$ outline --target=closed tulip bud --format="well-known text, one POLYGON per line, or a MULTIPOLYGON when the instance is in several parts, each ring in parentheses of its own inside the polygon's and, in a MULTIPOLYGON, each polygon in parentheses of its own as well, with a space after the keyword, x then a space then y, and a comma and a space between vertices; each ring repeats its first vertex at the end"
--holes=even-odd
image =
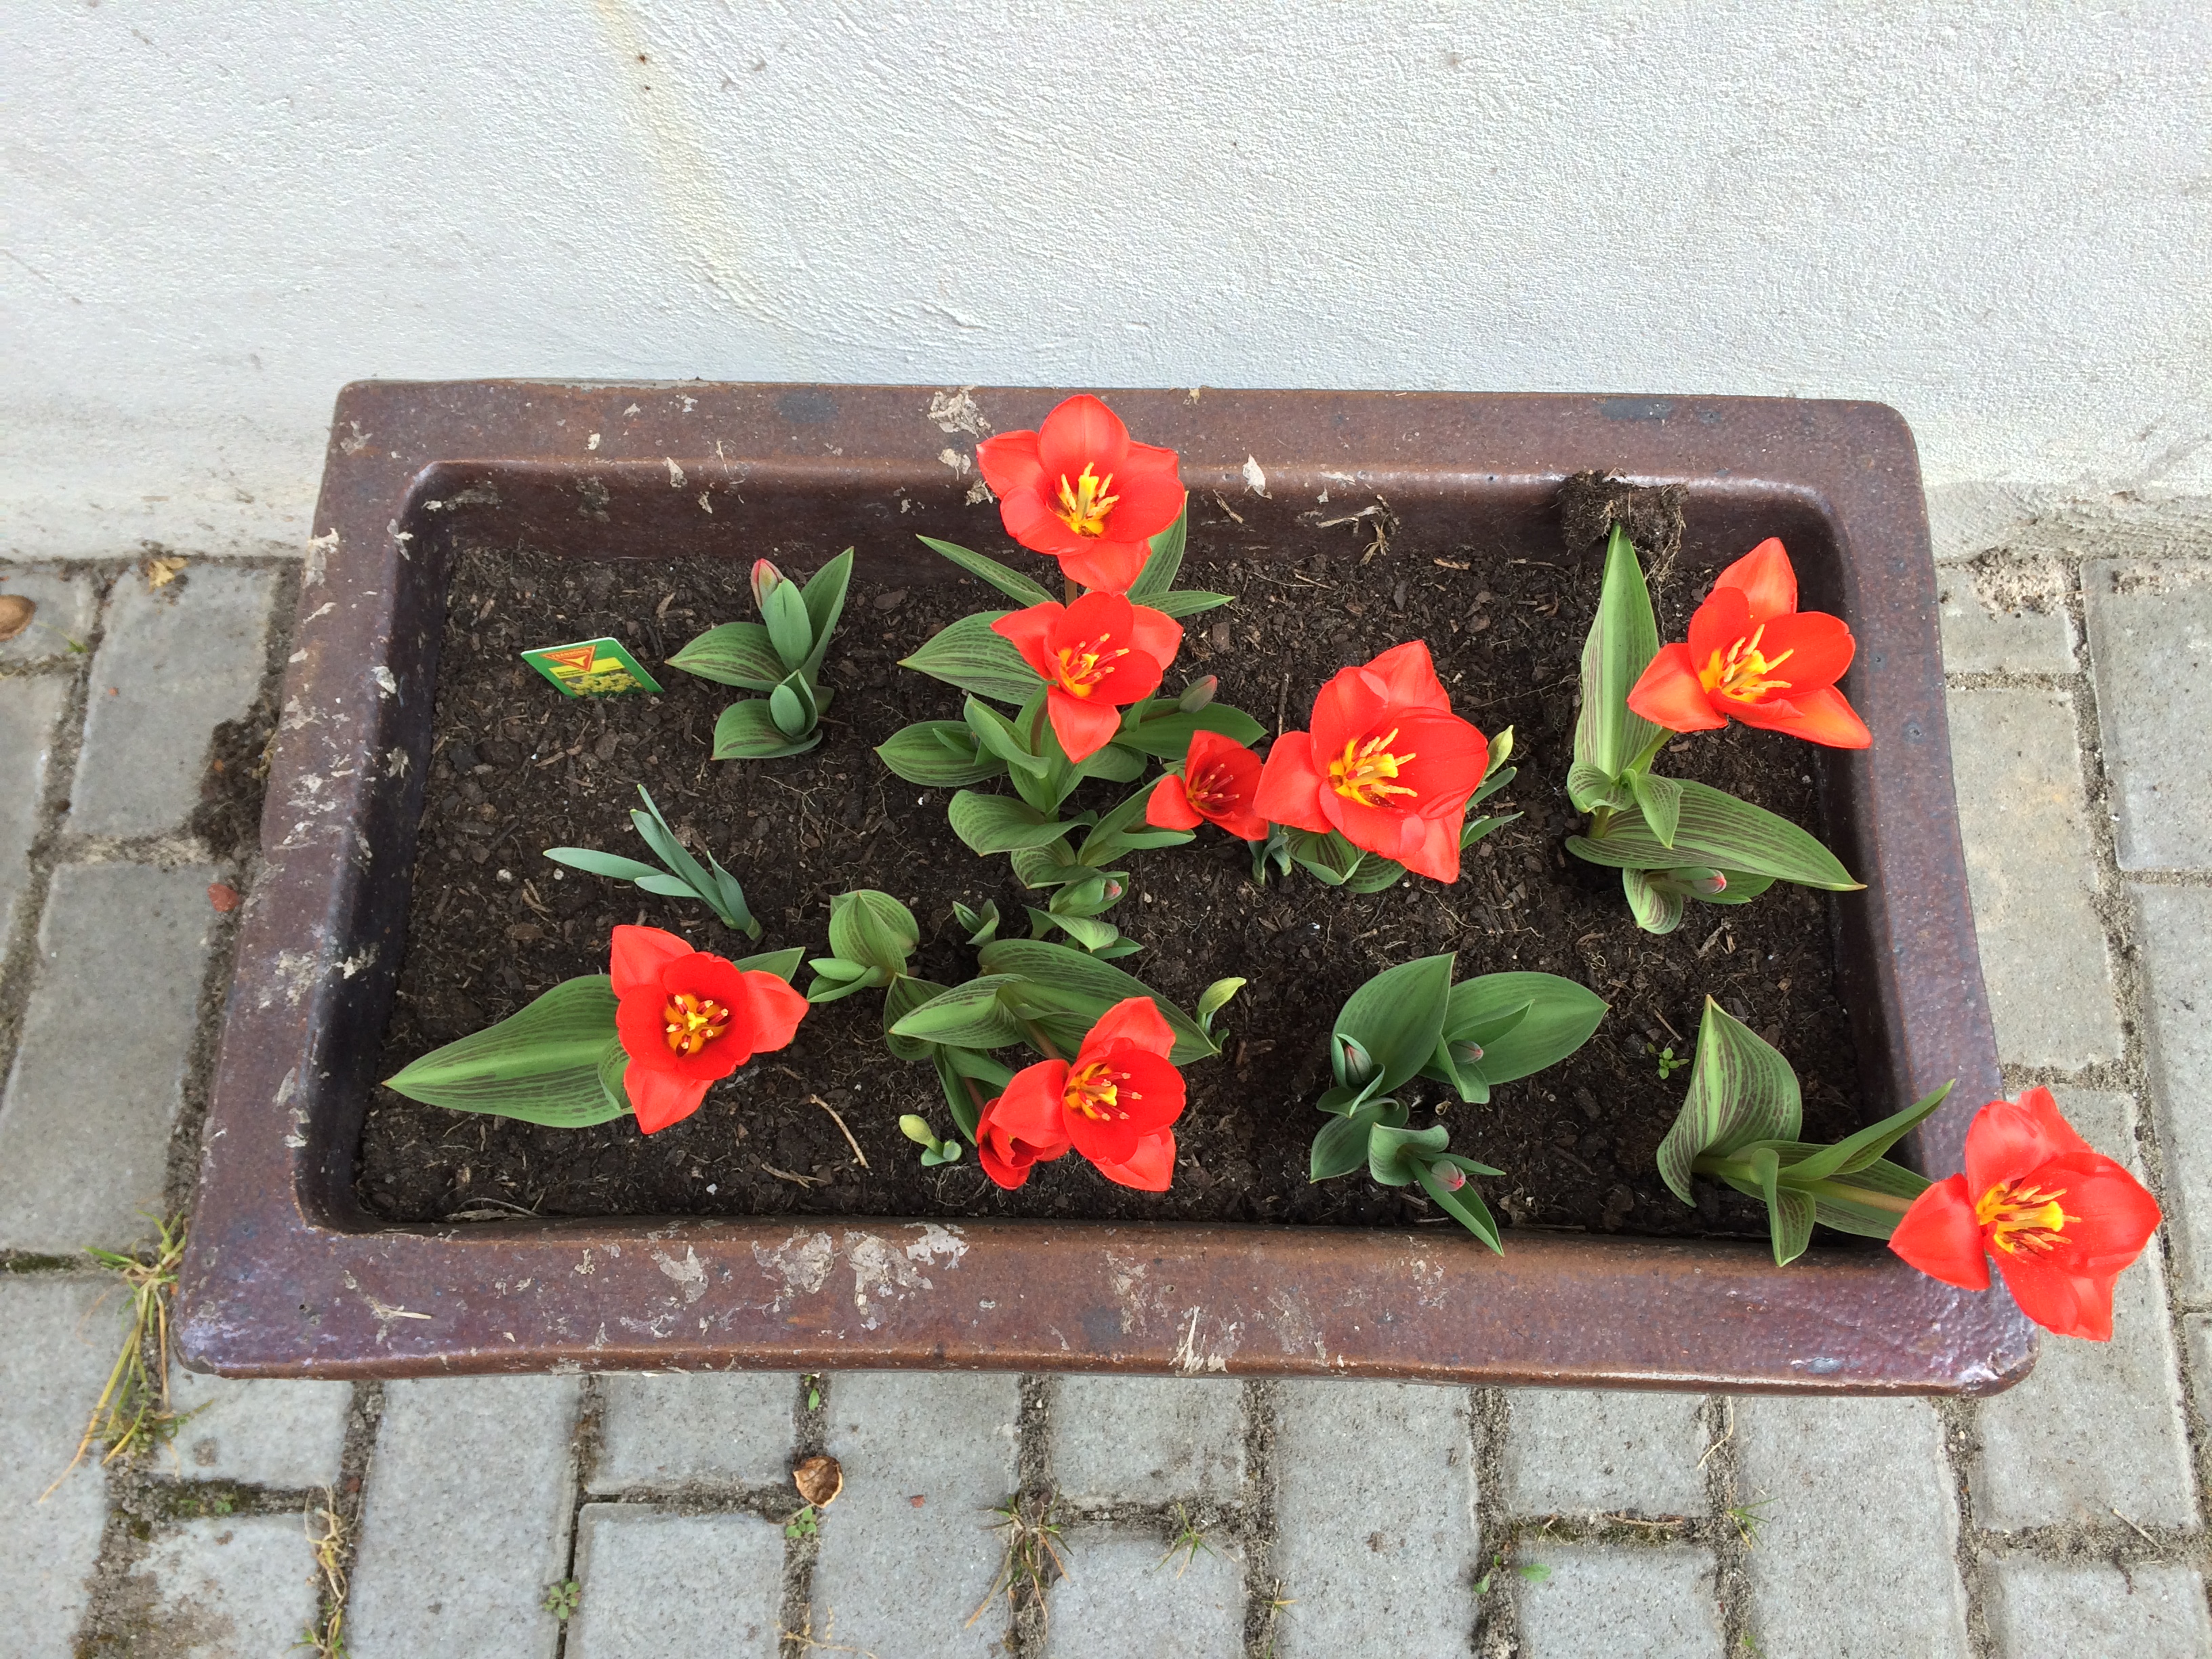
POLYGON ((938 1139, 924 1119, 915 1115, 903 1115, 898 1121, 898 1126, 902 1134, 915 1143, 926 1148, 933 1148, 938 1145, 938 1139))
POLYGON ((757 605, 764 608, 769 593, 777 586, 787 580, 777 566, 768 559, 757 559, 752 567, 750 580, 752 595, 757 605))
POLYGON ((1445 1191, 1457 1191, 1466 1184, 1467 1177, 1463 1170, 1450 1164, 1439 1163, 1431 1166, 1431 1172, 1445 1191))
POLYGON ((1209 706, 1214 700, 1218 691, 1218 676, 1207 675, 1191 682, 1177 698, 1177 706, 1182 712, 1196 713, 1209 706))
POLYGON ((1465 1065, 1475 1064, 1480 1061, 1485 1052, 1480 1045, 1470 1041, 1451 1044, 1451 1054, 1458 1063, 1465 1065))
POLYGON ((1725 890, 1728 884, 1725 875, 1717 870, 1711 870, 1692 878, 1688 884, 1694 893, 1702 897, 1712 897, 1725 890))
POLYGON ((1357 1040, 1340 1037, 1337 1058, 1341 1081, 1348 1086, 1357 1086, 1366 1082, 1376 1070, 1370 1054, 1357 1040))

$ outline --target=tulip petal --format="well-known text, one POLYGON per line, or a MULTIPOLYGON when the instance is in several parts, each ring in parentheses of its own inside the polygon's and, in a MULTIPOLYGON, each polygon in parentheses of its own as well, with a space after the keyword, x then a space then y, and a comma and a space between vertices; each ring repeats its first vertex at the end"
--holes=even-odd
POLYGON ((1431 652, 1425 641, 1416 640, 1389 648, 1364 665, 1364 672, 1383 681, 1388 702, 1395 707, 1449 710, 1449 695, 1434 670, 1431 652))
POLYGON ((687 1078, 645 1066, 634 1058, 624 1072, 623 1085, 641 1131, 649 1135, 692 1115, 700 1106, 711 1084, 709 1079, 687 1078))
POLYGON ((1769 677, 1786 686, 1784 695, 1796 701, 1813 690, 1833 684, 1849 667, 1855 653, 1855 641, 1847 625, 1839 618, 1820 612, 1796 612, 1757 625, 1759 653, 1773 667, 1769 677))
POLYGON ((1121 728, 1121 712, 1103 697, 1081 698, 1054 685, 1048 691, 1047 708, 1053 730, 1071 761, 1082 762, 1106 745, 1121 728))
POLYGON ((1176 1152, 1176 1139, 1171 1130, 1162 1130, 1140 1139, 1130 1157, 1120 1162, 1095 1164, 1101 1175, 1117 1184, 1141 1191, 1164 1192, 1170 1188, 1176 1152))
POLYGON ((1917 1270, 1944 1283, 1971 1290, 1985 1290, 1989 1284, 1988 1258, 1984 1249, 1982 1231, 1968 1194, 1968 1176, 1955 1174, 1923 1191, 1898 1223, 1888 1242, 1891 1250, 1917 1270))
POLYGON ((1972 1192, 1978 1195, 2001 1183, 2022 1178, 2053 1160, 2082 1155, 2095 1156, 2094 1150, 2064 1119, 2048 1088, 2038 1085, 2027 1089, 2017 1101, 1999 1099, 1986 1103, 1970 1124, 1965 1146, 1965 1178, 1972 1192))
POLYGON ((1871 745, 1871 734, 1838 690, 1831 685, 1787 700, 1778 699, 1759 703, 1741 703, 1728 699, 1722 700, 1739 720, 1748 726, 1778 732, 1822 745, 1843 749, 1864 749, 1871 745))
POLYGON ((1069 1067, 1065 1060, 1049 1060, 1036 1063, 1016 1073, 990 1108, 1001 1130, 1048 1157, 1056 1157, 1068 1146, 1062 1095, 1069 1067))
POLYGON ((1362 852, 1402 861, 1403 855, 1418 853, 1425 838, 1425 820, 1406 810, 1368 806, 1324 785, 1319 794, 1320 805, 1333 828, 1362 852))
POLYGON ((1732 648, 1749 640, 1757 627, 1751 616, 1748 602, 1739 589, 1717 586, 1692 614, 1686 637, 1688 663, 1692 672, 1701 675, 1713 669, 1716 656, 1724 661, 1732 648))
MULTIPOLYGON (((1107 520, 1117 540, 1146 539, 1170 526, 1182 510, 1187 495, 1176 472, 1175 452, 1162 451, 1168 458, 1167 467, 1124 465, 1113 474, 1112 492, 1116 501, 1107 520)), ((1140 449, 1151 449, 1151 446, 1129 445, 1129 459, 1133 460, 1140 449)))
POLYGON ((1999 1254, 1998 1269, 2021 1311, 2039 1326, 2062 1335, 2091 1340, 2110 1340, 2112 1328, 2112 1279, 2090 1279, 2069 1273, 2025 1255, 1999 1254))
MULTIPOLYGON (((781 1049, 790 1043, 811 1006, 805 997, 778 975, 762 970, 744 970, 740 975, 745 1016, 750 1024, 750 1049, 737 1062, 740 1064, 755 1054, 781 1049)), ((734 1024, 728 1036, 733 1040, 740 1035, 734 1024)))
POLYGON ((1766 621, 1795 612, 1797 606, 1797 583, 1793 567, 1779 538, 1767 538, 1747 554, 1723 570, 1716 580, 1716 589, 1731 589, 1742 592, 1753 622, 1766 621))
POLYGON ((1148 606, 1133 605, 1129 639, 1137 649, 1153 659, 1164 669, 1173 662, 1183 638, 1183 629, 1179 621, 1148 606))
POLYGON ((2163 1218, 2156 1200, 2123 1165, 2103 1155, 2089 1152, 2064 1155, 2033 1170, 2027 1178, 2041 1190, 2059 1194, 2068 1218, 2061 1237, 2067 1249, 2058 1265, 2087 1276, 2115 1274, 2135 1262, 2163 1218))
POLYGON ((975 448, 976 465, 988 487, 1003 502, 1006 497, 1021 492, 1041 498, 1046 482, 1039 453, 1039 434, 1032 429, 994 434, 981 441, 975 448))
POLYGON ((1394 708, 1384 718, 1399 733, 1391 751, 1412 757, 1401 766, 1395 781, 1417 791, 1413 796, 1393 798, 1403 802, 1406 809, 1430 817, 1459 807, 1481 782, 1489 765, 1489 744, 1485 736, 1471 723, 1448 712, 1426 709, 1402 710, 1394 708))
POLYGON ((990 1180, 1004 1189, 1017 1189, 1024 1185, 1036 1160, 1017 1147, 1003 1146, 999 1137, 989 1131, 988 1114, 979 1121, 975 1146, 978 1161, 990 1180))
POLYGON ((1727 717, 1717 711, 1692 665, 1691 648, 1683 643, 1662 646, 1625 699, 1630 710, 1648 721, 1677 732, 1711 730, 1726 726, 1727 717))
POLYGON ((992 631, 1012 644, 1030 667, 1048 682, 1054 677, 1051 663, 1052 639, 1067 609, 1056 602, 1045 602, 1003 616, 989 625, 992 631))
POLYGON ((1113 541, 1069 535, 1080 546, 1051 550, 1060 557, 1065 575, 1096 592, 1123 593, 1141 573, 1151 552, 1146 541, 1113 541))
POLYGON ((1340 754, 1346 744, 1358 742, 1389 728, 1380 724, 1391 707, 1388 683, 1361 667, 1341 670, 1321 688, 1312 706, 1311 726, 1316 756, 1321 763, 1340 754))
POLYGON ((1054 556, 1085 546, 1087 540, 1068 527, 1057 515, 1047 497, 1037 489, 1020 489, 999 495, 1002 523, 1009 536, 1024 548, 1054 556))
POLYGON ((1085 1037, 1075 1064, 1079 1066, 1097 1058, 1115 1043, 1128 1044, 1164 1059, 1171 1052, 1175 1033, 1149 997, 1132 997, 1116 1004, 1102 1014, 1085 1037))
POLYGON ((660 969, 671 960, 694 953, 694 947, 678 935, 661 929, 635 925, 615 926, 611 934, 610 971, 612 990, 619 1000, 645 989, 659 995, 660 969))
POLYGON ((1448 884, 1457 881, 1461 868, 1460 836, 1464 823, 1465 810, 1463 806, 1457 811, 1441 817, 1423 819, 1424 833, 1420 846, 1400 860, 1413 872, 1448 884))
POLYGON ((1073 483, 1087 465, 1101 478, 1121 469, 1130 445, 1126 426, 1103 401, 1088 394, 1077 394, 1063 401, 1048 415, 1038 431, 1038 455, 1048 493, 1056 492, 1063 477, 1073 483))
POLYGON ((1319 803, 1325 785, 1315 764, 1312 735, 1304 732, 1285 732, 1276 738, 1267 757, 1254 803, 1254 809, 1267 821, 1316 833, 1326 833, 1333 827, 1319 803))
POLYGON ((1155 827, 1180 830, 1194 830, 1206 820, 1190 804, 1182 777, 1170 774, 1160 778, 1146 800, 1146 820, 1155 827))

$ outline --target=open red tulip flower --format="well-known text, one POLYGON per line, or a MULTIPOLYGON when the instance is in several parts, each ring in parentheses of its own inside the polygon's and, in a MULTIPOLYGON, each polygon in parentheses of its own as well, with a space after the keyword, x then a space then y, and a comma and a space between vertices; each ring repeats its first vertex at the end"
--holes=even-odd
POLYGON ((1182 509, 1186 492, 1179 481, 1176 451, 1132 442, 1122 422, 1100 400, 1086 394, 1066 398, 1048 416, 1040 429, 1000 434, 979 443, 976 459, 985 481, 1000 500, 1003 524, 1011 538, 1026 548, 1057 558, 1066 577, 1096 590, 1124 592, 1140 573, 1150 553, 1149 539, 1170 526, 1182 509))
POLYGON ((1144 1191, 1166 1191, 1172 1176, 1176 1148, 1171 1127, 1184 1109, 1185 1082, 1169 1059, 1174 1033, 1148 997, 1125 999, 1105 1012, 1086 1036, 1073 1061, 1049 1059, 1021 1070, 980 1113, 975 1138, 980 1160, 989 1178, 1005 1188, 1023 1186, 1033 1164, 1054 1160, 1073 1148, 1115 1183, 1144 1191))
POLYGON ((1009 641, 1047 685, 1047 709, 1054 731, 1071 761, 1082 762, 1109 742, 1121 726, 1121 708, 1151 696, 1179 649, 1182 635, 1182 624, 1163 612, 1133 604, 1119 593, 1091 592, 1066 605, 1049 601, 1003 617, 991 624, 992 630, 1009 641))
POLYGON ((729 1075, 760 1052, 781 1048, 791 1042, 810 1005, 805 997, 775 973, 741 969, 725 957, 696 951, 680 937, 659 928, 619 925, 612 930, 610 968, 618 1038, 628 1058, 623 1083, 642 1132, 649 1134, 692 1115, 713 1083, 729 1075))
POLYGON ((1647 720, 1677 732, 1718 729, 1733 718, 1747 725, 1778 731, 1827 746, 1851 749, 1869 747, 1871 733, 1835 685, 1855 655, 1855 641, 1842 619, 1823 613, 1798 611, 1796 574, 1781 542, 1771 537, 1723 571, 1690 622, 1687 642, 1663 646, 1626 696, 1629 708, 1647 720))
POLYGON ((1212 823, 1246 842, 1263 840, 1268 836, 1267 822, 1254 808, 1263 766, 1256 753, 1218 732, 1200 729, 1190 738, 1181 776, 1170 774, 1159 779, 1147 799, 1146 820, 1157 828, 1192 830, 1202 823, 1212 823))
POLYGON ((1943 1282, 1974 1291, 1988 1288, 1992 1258, 2020 1308, 2033 1322, 2060 1334, 2105 1341, 2112 1336, 2113 1281, 2141 1253, 2162 1217, 2157 1201, 2121 1164, 2094 1152, 2065 1121, 2047 1088, 2028 1088, 2017 1102, 1999 1100, 1986 1103, 1970 1127, 1965 1147, 1966 1171, 1932 1185, 1915 1200, 1889 1238, 1890 1248, 1912 1267, 1943 1282))
POLYGON ((1400 862, 1414 872, 1446 882, 1457 880, 1467 801, 1486 775, 1488 741, 1474 726, 1454 714, 1424 641, 1395 646, 1364 665, 1341 670, 1316 694, 1309 732, 1285 732, 1271 746, 1255 803, 1255 812, 1267 821, 1316 833, 1340 832, 1356 848, 1400 862))

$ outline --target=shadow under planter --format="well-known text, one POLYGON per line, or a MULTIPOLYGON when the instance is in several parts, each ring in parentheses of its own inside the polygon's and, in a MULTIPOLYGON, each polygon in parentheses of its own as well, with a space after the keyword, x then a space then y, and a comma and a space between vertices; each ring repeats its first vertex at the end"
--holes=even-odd
MULTIPOLYGON (((358 1204, 353 1176, 404 943, 450 567, 459 547, 515 544, 583 558, 732 558, 858 545, 864 568, 929 574, 915 534, 977 539, 976 410, 1000 430, 1036 424, 1060 395, 1036 389, 363 383, 341 394, 301 593, 300 624, 214 1090, 179 1326, 186 1363, 229 1374, 380 1376, 563 1368, 969 1369, 1348 1376, 1465 1382, 1873 1393, 1993 1393, 2026 1375, 2034 1338, 2006 1300, 1936 1284, 1881 1251, 1826 1245, 1778 1269, 1764 1244, 1510 1232, 1503 1259, 1456 1232, 1257 1224, 871 1218, 627 1217, 456 1224, 383 1222, 358 1204)), ((1210 536, 1224 555, 1280 558, 1322 491, 1386 495, 1401 535, 1551 539, 1560 480, 1589 466, 1686 486, 1701 538, 1735 552, 1774 532, 1790 545, 1808 605, 1844 616, 1860 643, 1846 689, 1876 738, 1869 751, 1812 751, 1835 851, 1868 884, 1838 909, 1838 975, 1874 1116, 1955 1076, 1958 1088, 1905 1151, 1924 1170, 1957 1169, 1967 1121, 2001 1082, 1976 949, 1951 781, 1932 564, 1915 453, 1902 419, 1881 405, 1776 400, 1316 392, 1124 392, 1114 402, 1136 433, 1179 450, 1193 499, 1234 501, 1210 536), (1249 487, 1248 458, 1261 454, 1267 494, 1249 487)))

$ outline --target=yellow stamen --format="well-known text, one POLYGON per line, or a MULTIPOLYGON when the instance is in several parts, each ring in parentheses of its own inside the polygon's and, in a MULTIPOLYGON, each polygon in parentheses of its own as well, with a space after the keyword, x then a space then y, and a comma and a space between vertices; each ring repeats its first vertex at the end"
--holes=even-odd
POLYGON ((1102 480, 1096 476, 1088 463, 1073 485, 1064 473, 1060 483, 1057 515, 1076 534, 1096 537, 1103 534, 1106 520, 1119 497, 1106 493, 1111 489, 1113 475, 1109 473, 1102 480))
POLYGON ((2081 1218, 2066 1213, 2058 1201, 2066 1189, 2043 1190, 2027 1183, 2000 1182, 1984 1194, 1975 1206, 1978 1222, 1990 1231, 1990 1243, 1996 1248, 2015 1255, 2023 1248, 2045 1254, 2058 1245, 2065 1224, 2081 1221, 2081 1218))
POLYGON ((1074 647, 1060 648, 1055 654, 1060 687, 1078 696, 1089 697, 1107 673, 1109 664, 1128 653, 1127 647, 1108 649, 1111 634, 1103 634, 1074 647))
POLYGON ((1794 654, 1794 647, 1769 659, 1759 649, 1765 629, 1762 623, 1748 638, 1739 639, 1729 647, 1725 657, 1717 649, 1710 654, 1706 665, 1698 673, 1705 690, 1743 701, 1754 701, 1772 691, 1789 689, 1791 682, 1765 678, 1794 654))
MULTIPOLYGON (((1122 1108, 1121 1085, 1127 1083, 1128 1074, 1114 1071, 1105 1061, 1094 1061, 1070 1073, 1063 1090, 1063 1099, 1066 1109, 1096 1121, 1128 1116, 1122 1108)), ((1142 1097, 1133 1090, 1127 1094, 1127 1102, 1136 1103, 1142 1097)))
POLYGON ((1398 776, 1402 768, 1418 757, 1413 753, 1395 754, 1389 749, 1399 734, 1395 728, 1382 736, 1368 739, 1364 744, 1348 740, 1341 757, 1329 762, 1329 784, 1340 795, 1369 807, 1383 807, 1391 796, 1414 797, 1418 793, 1413 787, 1389 781, 1398 776))
POLYGON ((726 1032, 732 1013, 714 1001, 688 993, 672 994, 664 1009, 665 1038, 671 1050, 685 1058, 694 1055, 726 1032))

